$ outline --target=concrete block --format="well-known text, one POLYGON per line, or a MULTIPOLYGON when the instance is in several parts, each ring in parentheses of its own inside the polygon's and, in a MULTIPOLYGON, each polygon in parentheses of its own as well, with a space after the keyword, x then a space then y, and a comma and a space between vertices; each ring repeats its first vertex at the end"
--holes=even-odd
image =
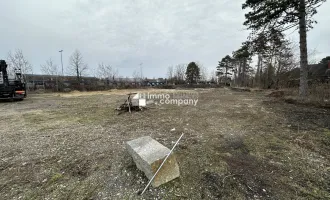
MULTIPOLYGON (((126 142, 128 151, 132 157, 138 169, 144 172, 148 179, 150 180, 161 164, 170 151, 169 149, 150 137, 147 136, 126 142)), ((172 151, 172 153, 166 161, 154 179, 151 183, 153 187, 157 187, 176 178, 180 176, 179 167, 175 156, 172 151)))
POLYGON ((146 99, 139 99, 139 106, 141 107, 145 107, 146 105, 146 99))

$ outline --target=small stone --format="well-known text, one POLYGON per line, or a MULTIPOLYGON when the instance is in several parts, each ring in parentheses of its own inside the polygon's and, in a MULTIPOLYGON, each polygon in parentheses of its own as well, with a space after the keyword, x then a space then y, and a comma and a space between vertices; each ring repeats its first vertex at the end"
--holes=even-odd
POLYGON ((232 154, 228 152, 221 154, 226 157, 232 157, 232 154))

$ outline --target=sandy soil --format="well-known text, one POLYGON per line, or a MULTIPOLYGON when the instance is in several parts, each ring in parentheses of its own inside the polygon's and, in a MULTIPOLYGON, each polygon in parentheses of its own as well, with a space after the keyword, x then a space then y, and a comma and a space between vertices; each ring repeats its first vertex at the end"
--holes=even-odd
MULTIPOLYGON (((116 90, 104 92, 75 92, 64 94, 33 94, 23 101, 15 102, 0 102, 0 199, 330 199, 330 110, 286 103, 280 99, 265 97, 264 92, 236 92, 225 89, 215 89, 203 90, 192 90, 199 94, 197 106, 154 105, 149 109, 142 112, 118 114, 113 110, 126 98, 125 94, 134 91, 130 90, 116 90), (150 188, 141 198, 138 194, 149 181, 135 166, 125 147, 125 142, 138 137, 148 135, 170 148, 182 132, 187 133, 175 151, 179 163, 181 174, 179 178, 157 188, 150 188)), ((159 93, 179 92, 174 90, 150 90, 142 92, 159 93)))

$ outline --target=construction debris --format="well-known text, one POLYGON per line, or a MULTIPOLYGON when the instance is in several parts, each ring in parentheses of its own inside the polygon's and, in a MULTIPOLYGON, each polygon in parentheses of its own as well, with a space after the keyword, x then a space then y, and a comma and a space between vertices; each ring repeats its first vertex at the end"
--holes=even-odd
POLYGON ((139 97, 138 93, 129 93, 127 98, 123 104, 122 104, 118 107, 115 109, 120 112, 117 114, 120 114, 124 112, 128 112, 131 113, 131 111, 141 111, 145 108, 146 104, 146 100, 144 99, 139 99, 139 97))
POLYGON ((148 179, 151 180, 151 184, 153 187, 157 187, 176 178, 180 176, 179 167, 174 154, 170 154, 172 151, 155 140, 148 136, 146 136, 127 142, 127 147, 128 151, 133 158, 134 162, 135 162, 138 169, 144 172, 148 179), (166 162, 162 162, 166 159, 166 162))

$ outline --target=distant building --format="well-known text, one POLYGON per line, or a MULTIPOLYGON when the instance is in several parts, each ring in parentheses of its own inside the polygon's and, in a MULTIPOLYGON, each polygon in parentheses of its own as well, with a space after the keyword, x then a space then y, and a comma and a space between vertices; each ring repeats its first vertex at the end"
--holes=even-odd
POLYGON ((165 85, 166 83, 166 79, 160 78, 156 79, 145 79, 144 81, 144 85, 149 86, 154 86, 165 85))
POLYGON ((78 89, 87 88, 90 86, 102 88, 102 87, 111 86, 115 87, 120 86, 155 86, 162 85, 166 84, 166 79, 161 78, 155 79, 143 79, 139 78, 119 77, 115 77, 103 79, 99 79, 95 77, 82 77, 79 83, 76 76, 54 76, 50 75, 30 74, 25 75, 27 81, 27 85, 30 90, 43 89, 55 89, 59 86, 59 88, 67 88, 78 89))
POLYGON ((30 90, 41 89, 55 89, 61 82, 61 87, 74 87, 78 88, 83 85, 96 85, 98 81, 98 79, 94 77, 81 77, 81 80, 79 84, 77 81, 77 77, 75 76, 65 76, 63 77, 51 75, 30 74, 25 74, 25 78, 27 82, 27 86, 30 90))

